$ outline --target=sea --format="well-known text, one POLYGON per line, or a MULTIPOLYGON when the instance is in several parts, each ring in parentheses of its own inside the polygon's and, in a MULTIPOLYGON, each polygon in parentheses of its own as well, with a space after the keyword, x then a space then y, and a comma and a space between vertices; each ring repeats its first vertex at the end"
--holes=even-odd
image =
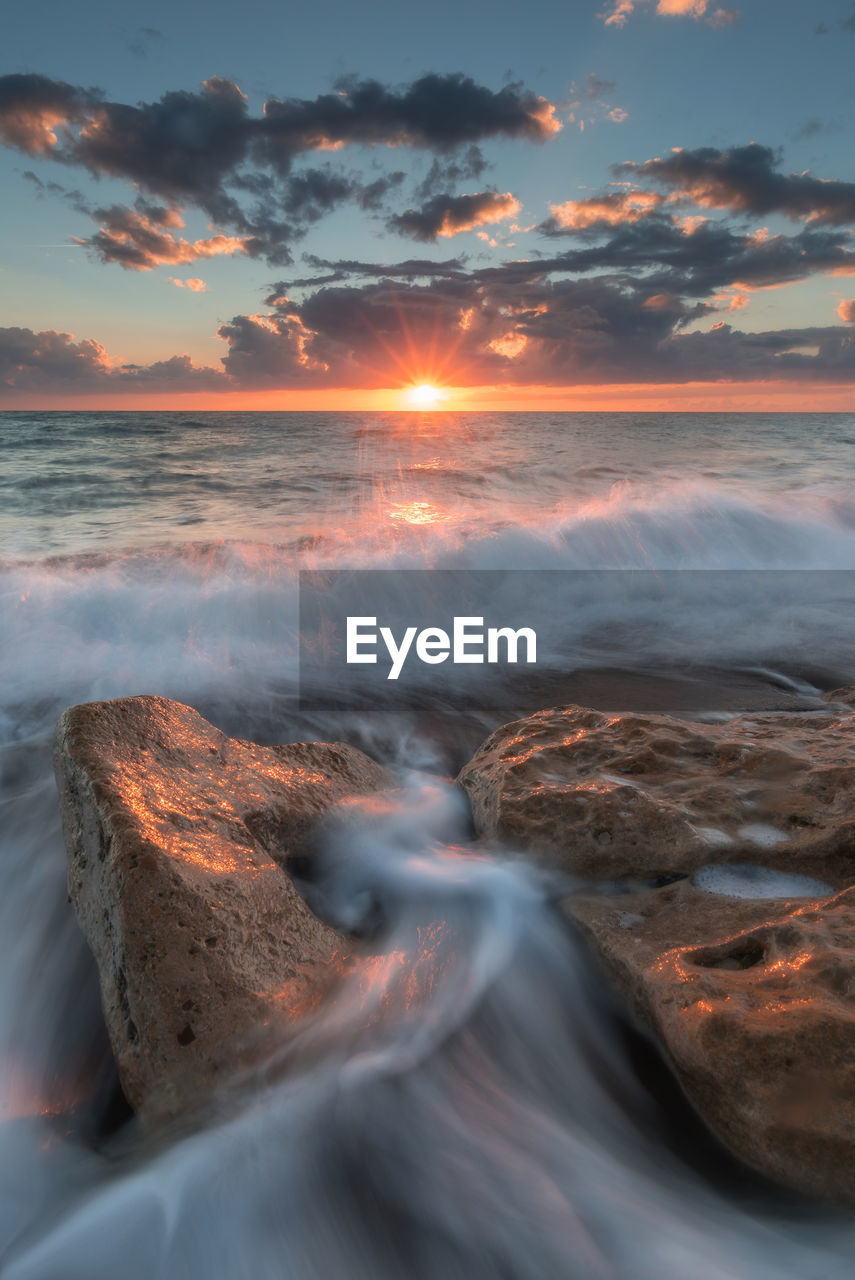
POLYGON ((755 707, 813 710, 827 691, 855 683, 855 414, 7 412, 0 414, 0 1275, 5 1280, 624 1280, 839 1280, 855 1265, 855 1223, 839 1209, 805 1205, 738 1168, 708 1142, 664 1067, 625 1019, 556 906, 550 875, 508 849, 460 857, 473 833, 452 777, 480 740, 503 721, 560 701, 718 719, 755 707), (257 1084, 218 1116, 156 1143, 140 1135, 120 1094, 100 1008, 97 974, 70 907, 50 743, 59 714, 71 704, 153 692, 190 704, 228 733, 263 743, 346 739, 383 761, 400 777, 398 801, 329 857, 319 892, 331 919, 359 928, 361 911, 382 909, 382 936, 401 984, 431 961, 436 975, 414 1004, 354 984, 309 1028, 294 1072, 257 1084), (340 683, 323 703, 300 698, 300 571, 393 571, 387 603, 403 617, 438 571, 512 575, 514 598, 547 619, 548 679, 513 683, 473 704, 434 682, 408 701, 392 689, 368 708, 340 683), (428 958, 414 939, 429 936, 438 955, 428 958))

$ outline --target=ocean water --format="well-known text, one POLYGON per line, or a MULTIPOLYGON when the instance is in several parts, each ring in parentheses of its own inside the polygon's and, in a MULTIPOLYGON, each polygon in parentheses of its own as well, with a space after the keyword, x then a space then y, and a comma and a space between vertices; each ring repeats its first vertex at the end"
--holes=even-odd
POLYGON ((652 678, 701 664, 692 714, 716 713, 716 681, 810 700, 855 678, 855 414, 0 414, 0 1275, 15 1280, 281 1277, 296 1280, 623 1278, 776 1280, 851 1275, 855 1230, 843 1215, 800 1206, 751 1181, 713 1175, 701 1151, 674 1150, 661 1100, 638 1075, 619 1014, 553 907, 551 882, 520 859, 455 857, 469 833, 446 773, 497 722, 487 707, 466 719, 445 699, 427 714, 387 703, 370 715, 347 708, 299 710, 297 576, 301 568, 585 569, 679 573, 686 590, 671 595, 655 629, 645 593, 605 607, 597 596, 554 599, 553 676, 569 680, 599 665, 652 678), (368 990, 354 978, 320 1022, 301 1033, 299 1068, 247 1097, 207 1128, 149 1151, 122 1112, 100 1014, 96 976, 69 907, 49 744, 58 713, 71 703, 153 691, 191 703, 227 731, 264 742, 346 737, 399 770, 404 787, 398 808, 329 844, 321 888, 331 916, 355 928, 365 900, 384 903, 384 937, 398 976, 368 990), (387 987, 429 970, 421 998, 408 1007, 387 987))

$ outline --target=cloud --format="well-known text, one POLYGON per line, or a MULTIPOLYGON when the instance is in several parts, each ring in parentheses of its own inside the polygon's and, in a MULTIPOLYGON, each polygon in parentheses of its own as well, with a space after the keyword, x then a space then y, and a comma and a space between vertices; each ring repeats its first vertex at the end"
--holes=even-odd
MULTIPOLYGON (((353 201, 366 210, 378 210, 386 197, 400 186, 406 175, 400 170, 366 184, 326 168, 309 168, 289 178, 284 186, 281 198, 281 208, 294 223, 315 223, 346 201, 353 201)), ((295 227, 293 235, 301 234, 295 227)))
POLYGON ((190 278, 184 279, 173 277, 167 277, 167 282, 179 288, 185 288, 193 292, 206 292, 208 287, 205 281, 199 278, 190 278))
POLYGON ((430 200, 419 210, 410 209, 389 219, 387 225, 391 229, 420 241, 433 243, 438 237, 449 238, 460 233, 513 218, 519 213, 521 206, 511 193, 488 192, 457 196, 439 195, 430 200))
POLYGON ((98 210, 95 215, 103 224, 91 238, 75 242, 91 249, 103 262, 115 262, 129 270, 144 271, 165 264, 183 264, 214 257, 249 252, 249 242, 239 237, 220 235, 189 241, 174 235, 171 229, 183 226, 183 219, 176 208, 165 206, 143 205, 135 209, 119 206, 98 210))
POLYGON ((96 90, 82 90, 41 76, 0 76, 0 136, 22 151, 46 151, 64 163, 79 163, 98 173, 133 179, 158 196, 216 200, 225 179, 247 160, 285 172, 296 155, 349 145, 406 146, 448 153, 464 145, 499 136, 543 142, 561 129, 553 104, 514 83, 496 92, 461 74, 428 74, 396 91, 373 80, 347 80, 337 92, 312 99, 270 99, 259 117, 249 115, 246 97, 235 83, 216 76, 204 82, 200 92, 168 91, 156 102, 131 105, 106 101, 96 90), (60 137, 32 127, 46 113, 58 124, 82 126, 60 137))
POLYGON ((70 334, 48 330, 37 334, 28 328, 8 327, 0 329, 0 387, 7 389, 58 383, 67 386, 91 383, 110 374, 110 365, 105 349, 95 341, 87 339, 77 342, 70 334))
POLYGON ((267 299, 267 311, 237 315, 217 329, 226 350, 218 369, 198 367, 184 354, 143 366, 115 361, 98 342, 51 331, 0 329, 0 387, 7 392, 32 390, 77 391, 114 390, 244 390, 336 386, 396 386, 418 379, 464 385, 612 383, 779 379, 855 382, 855 304, 840 307, 842 325, 747 333, 720 320, 705 328, 717 310, 739 311, 745 299, 738 294, 693 300, 652 280, 611 274, 587 278, 558 279, 563 258, 549 263, 509 263, 423 279, 368 278, 369 264, 354 264, 356 283, 319 287, 299 301, 278 290, 267 299))
POLYGON ((636 222, 647 217, 663 205, 665 197, 657 193, 640 190, 635 190, 585 198, 550 206, 552 221, 543 226, 547 234, 557 229, 566 229, 581 231, 636 222))
POLYGON ((839 225, 855 222, 855 183, 817 178, 808 173, 784 174, 779 169, 780 158, 772 148, 755 143, 724 150, 708 147, 691 150, 676 149, 668 156, 649 160, 641 164, 628 163, 618 167, 618 171, 637 180, 647 178, 670 190, 672 199, 682 199, 705 207, 763 216, 774 213, 818 224, 839 225))
POLYGON ((825 122, 818 118, 813 117, 806 120, 793 136, 797 140, 803 140, 823 134, 839 132, 842 126, 839 121, 825 122))
POLYGON ((589 73, 585 80, 584 96, 590 100, 594 101, 598 100, 616 88, 616 82, 599 78, 593 73, 589 73))
MULTIPOLYGON (((793 236, 741 233, 714 222, 684 225, 675 219, 656 216, 618 227, 604 242, 568 251, 556 258, 534 262, 534 269, 553 271, 620 273, 622 277, 653 288, 689 297, 706 297, 726 287, 766 288, 802 280, 814 274, 855 274, 855 245, 849 232, 821 229, 803 229, 793 236)), ((557 229, 550 233, 555 236, 578 233, 557 229)))
POLYGON ((620 106, 613 106, 604 96, 616 88, 616 82, 601 78, 589 72, 582 86, 572 83, 570 99, 564 104, 568 111, 567 119, 569 123, 577 125, 582 132, 588 124, 592 125, 604 119, 617 123, 623 123, 628 117, 628 112, 620 106))
POLYGON ((273 164, 298 152, 344 144, 408 146, 448 152, 460 146, 493 137, 521 138, 536 142, 544 141, 561 129, 553 104, 514 83, 494 92, 460 73, 447 75, 427 74, 398 92, 372 80, 344 79, 337 94, 321 96, 311 102, 296 100, 270 100, 264 106, 264 118, 257 131, 273 164))
POLYGON ((312 254, 303 254, 303 261, 311 268, 328 274, 277 282, 264 302, 274 307, 276 298, 294 289, 319 286, 328 283, 334 283, 356 276, 369 276, 373 278, 414 279, 435 277, 456 278, 465 278, 464 259, 456 258, 437 261, 422 259, 408 259, 398 263, 384 264, 354 260, 334 260, 324 259, 312 254))
POLYGON ((613 6, 611 10, 598 16, 604 19, 606 25, 623 26, 634 11, 639 0, 612 0, 613 6))
MULTIPOLYGON (((235 385, 247 387, 397 385, 419 376, 464 385, 515 383, 569 385, 579 382, 643 382, 778 378, 855 381, 855 334, 841 325, 747 334, 719 320, 709 331, 692 326, 719 308, 719 303, 687 303, 677 295, 603 278, 588 280, 511 279, 500 272, 475 272, 463 280, 437 280, 424 284, 383 281, 320 289, 301 303, 283 297, 268 315, 238 316, 218 331, 230 349, 222 364, 235 385), (414 362, 413 351, 434 353, 424 367, 414 362)), ((741 298, 728 299, 729 309, 740 309, 741 298)))
POLYGON ((842 300, 837 307, 837 313, 841 319, 848 324, 855 324, 855 298, 848 300, 842 300))
POLYGON ((476 180, 481 178, 484 172, 490 167, 479 147, 471 143, 464 153, 457 158, 451 159, 435 158, 425 177, 417 189, 416 194, 421 200, 448 190, 462 181, 476 180))
POLYGON ((114 362, 100 343, 91 339, 76 340, 72 334, 51 330, 36 332, 28 328, 0 327, 0 393, 31 390, 42 391, 86 391, 132 389, 222 390, 228 387, 228 380, 220 370, 194 366, 188 355, 178 355, 144 366, 114 362))
POLYGON ((145 57, 154 47, 163 42, 165 38, 162 31, 156 28, 145 26, 137 29, 135 36, 128 44, 128 51, 138 57, 145 57))
POLYGON ((59 145, 58 127, 85 123, 98 108, 99 95, 97 90, 80 88, 36 74, 18 74, 0 77, 0 139, 7 145, 30 155, 53 154, 59 145))
MULTIPOLYGON (((712 0, 657 0, 655 11, 657 15, 668 17, 690 17, 698 21, 702 21, 715 29, 730 25, 738 21, 740 14, 736 8, 723 8, 715 6, 712 0)), ((652 0, 612 0, 612 9, 598 16, 604 19, 606 25, 620 27, 624 26, 631 15, 640 7, 649 4, 652 0)))
MULTIPOLYGON (((107 100, 102 93, 35 75, 0 76, 0 139, 17 150, 134 184, 139 193, 175 210, 199 209, 219 235, 192 245, 204 257, 200 244, 233 245, 233 251, 285 265, 291 261, 290 244, 318 219, 348 199, 367 209, 378 209, 403 179, 399 171, 367 181, 330 167, 294 172, 295 161, 313 152, 337 152, 349 146, 422 149, 443 158, 446 177, 480 173, 485 165, 476 144, 495 137, 543 143, 562 128, 553 104, 514 82, 494 91, 461 74, 429 74, 396 89, 374 80, 349 79, 334 92, 311 99, 268 99, 259 115, 251 114, 246 96, 234 82, 215 76, 204 82, 198 92, 168 91, 159 100, 135 105, 107 100)), ((88 243, 102 259, 146 269, 160 260, 160 249, 150 254, 140 244, 152 229, 135 223, 133 211, 127 210, 118 237, 106 222, 88 243)), ((177 251, 164 245, 165 261, 190 260, 169 255, 190 252, 182 245, 177 251)), ((430 182, 439 183, 443 170, 437 169, 430 182)), ((111 210, 113 224, 123 221, 111 210)))

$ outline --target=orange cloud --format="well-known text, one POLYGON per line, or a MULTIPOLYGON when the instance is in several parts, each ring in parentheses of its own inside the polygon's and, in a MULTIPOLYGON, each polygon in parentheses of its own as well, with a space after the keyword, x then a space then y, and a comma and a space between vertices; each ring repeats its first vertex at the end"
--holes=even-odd
POLYGON ((579 230, 604 224, 613 226, 640 221, 664 203, 664 197, 657 193, 638 190, 583 199, 550 206, 551 214, 559 226, 579 230))
MULTIPOLYGON (((184 226, 179 212, 173 208, 149 208, 147 212, 120 206, 101 212, 102 226, 89 240, 75 239, 77 243, 93 249, 104 262, 115 262, 129 270, 146 271, 164 264, 173 265, 184 264, 217 256, 248 253, 249 238, 219 234, 192 242, 172 235, 168 228, 184 226)), ((200 291, 205 288, 204 281, 198 281, 194 284, 187 283, 186 287, 200 291)))
POLYGON ((514 331, 510 331, 504 335, 495 339, 488 343, 489 349, 502 356, 512 359, 521 353, 529 343, 525 335, 514 331))
POLYGON ((556 106, 543 97, 538 95, 537 104, 529 113, 531 118, 539 128, 541 136, 545 138, 560 131, 563 127, 562 123, 556 118, 556 106))
MULTIPOLYGON (((393 230, 424 242, 433 242, 439 237, 447 238, 488 225, 514 218, 522 207, 512 194, 487 191, 457 196, 441 195, 433 198, 420 209, 410 209, 389 219, 387 225, 393 230)), ((478 231, 480 237, 489 239, 485 233, 478 231)))
POLYGON ((168 277, 168 282, 179 288, 186 288, 193 292, 202 292, 207 291, 207 285, 205 281, 199 278, 189 278, 185 280, 174 277, 168 277))
POLYGON ((656 12, 661 15, 668 16, 690 16, 697 19, 704 15, 708 7, 708 0, 658 0, 656 12))
POLYGON ((451 211, 447 212, 437 232, 439 236, 447 238, 480 226, 489 225, 515 217, 521 211, 521 203, 510 193, 496 193, 488 202, 479 207, 473 205, 471 212, 467 213, 462 210, 457 214, 451 211))
MULTIPOLYGON (((690 17, 697 21, 702 21, 713 27, 721 27, 734 24, 739 15, 736 9, 714 8, 710 0, 657 0, 655 12, 658 16, 673 17, 690 17)), ((613 0, 613 8, 607 13, 599 15, 607 25, 622 27, 637 8, 650 0, 613 0)))
POLYGON ((2 136, 6 143, 29 154, 39 155, 48 153, 56 147, 58 139, 55 131, 57 127, 66 123, 66 113, 47 109, 28 111, 21 111, 12 117, 8 117, 3 121, 2 136))
POLYGON ((847 323, 855 323, 855 299, 849 300, 842 300, 837 307, 837 313, 842 320, 847 323))
POLYGON ((604 18, 606 25, 623 26, 636 7, 636 0, 614 0, 614 6, 611 12, 607 14, 601 14, 600 17, 604 18))

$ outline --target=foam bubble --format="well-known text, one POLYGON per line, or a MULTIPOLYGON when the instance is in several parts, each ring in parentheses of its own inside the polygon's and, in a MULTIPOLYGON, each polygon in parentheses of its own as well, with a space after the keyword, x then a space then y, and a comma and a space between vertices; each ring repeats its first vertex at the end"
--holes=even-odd
POLYGON ((692 883, 701 890, 714 895, 745 899, 787 899, 824 897, 833 893, 835 889, 822 881, 794 873, 787 873, 746 863, 721 866, 707 866, 695 873, 692 883))

